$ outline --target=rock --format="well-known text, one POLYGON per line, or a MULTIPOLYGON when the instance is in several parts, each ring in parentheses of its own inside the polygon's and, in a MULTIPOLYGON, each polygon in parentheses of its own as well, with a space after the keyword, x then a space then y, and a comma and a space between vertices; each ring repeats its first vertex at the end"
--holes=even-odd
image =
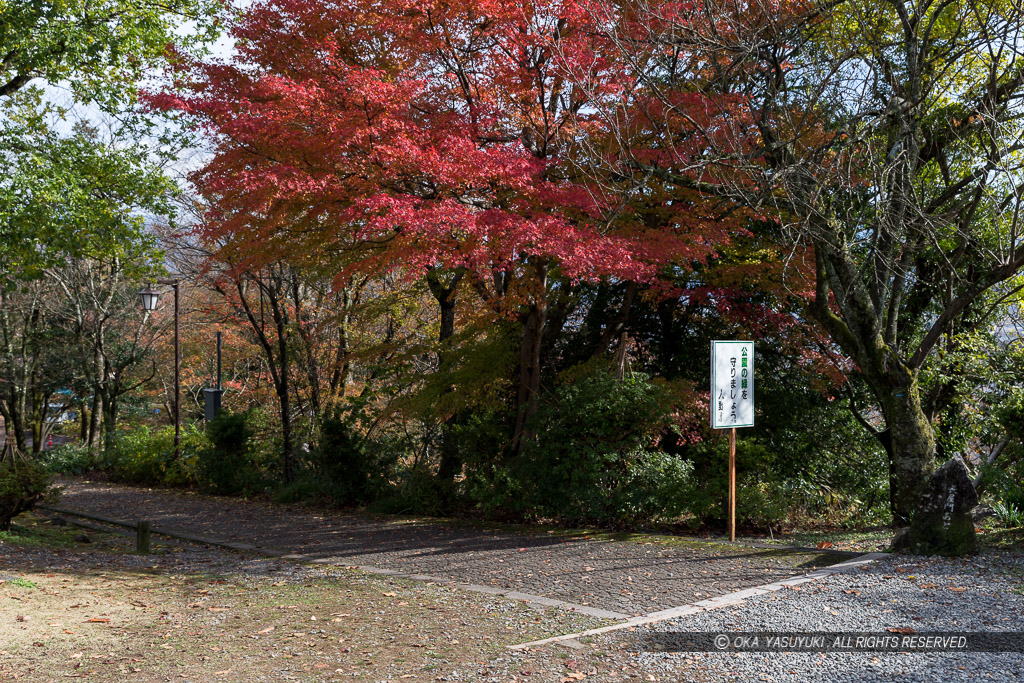
POLYGON ((75 537, 75 541, 81 543, 90 543, 92 542, 89 536, 85 533, 81 533, 75 537))
POLYGON ((54 526, 59 526, 61 527, 66 526, 69 524, 67 520, 62 517, 54 517, 48 522, 54 526))
POLYGON ((983 504, 979 504, 971 510, 971 515, 977 525, 995 516, 995 512, 991 506, 983 504))
POLYGON ((965 464, 959 455, 956 455, 934 472, 915 512, 913 520, 906 533, 900 533, 894 539, 892 548, 920 555, 962 556, 979 552, 979 546, 975 532, 975 522, 971 512, 978 503, 978 496, 965 464))
POLYGON ((892 552, 901 552, 909 549, 910 543, 910 538, 909 527, 905 527, 898 530, 893 539, 888 549, 892 552))

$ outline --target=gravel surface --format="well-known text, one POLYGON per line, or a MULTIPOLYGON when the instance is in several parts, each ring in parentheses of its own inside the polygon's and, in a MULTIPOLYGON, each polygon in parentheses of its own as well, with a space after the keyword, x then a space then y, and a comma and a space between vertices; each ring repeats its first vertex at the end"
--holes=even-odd
POLYGON ((211 497, 184 492, 113 485, 96 481, 66 480, 60 507, 128 521, 148 518, 157 527, 208 538, 247 543, 260 548, 297 553, 343 565, 364 565, 538 595, 630 616, 644 614, 783 579, 846 559, 842 554, 752 548, 699 541, 647 542, 623 541, 580 533, 532 533, 511 529, 491 530, 430 520, 388 518, 350 513, 288 508, 239 499, 211 497))
MULTIPOLYGON (((742 603, 630 630, 514 652, 502 648, 488 656, 458 651, 438 659, 425 680, 506 683, 597 681, 913 681, 1024 680, 1024 653, 720 653, 716 652, 658 653, 653 644, 660 634, 775 631, 812 632, 861 631, 887 633, 887 629, 912 629, 917 632, 1024 631, 1024 552, 991 550, 978 557, 959 560, 895 556, 808 583, 747 599, 742 603)), ((454 614, 420 622, 424 629, 441 629, 433 637, 441 639, 451 629, 476 623, 466 614, 467 604, 485 606, 478 616, 505 635, 503 645, 530 640, 541 634, 520 634, 524 604, 419 582, 394 581, 335 566, 326 567, 178 543, 159 544, 161 552, 148 556, 125 554, 133 539, 96 533, 92 542, 67 549, 0 545, 0 579, 13 577, 34 566, 43 593, 63 576, 78 576, 90 582, 121 570, 194 582, 197 574, 207 581, 220 576, 230 577, 232 585, 259 592, 301 590, 312 581, 339 581, 349 587, 363 586, 384 603, 359 634, 360 649, 381 657, 408 616, 385 617, 393 610, 409 610, 425 597, 458 607, 454 614)), ((603 624, 599 621, 558 610, 533 609, 548 635, 575 632, 603 624)), ((378 666, 363 665, 371 680, 391 680, 422 671, 414 662, 395 657, 378 666)), ((249 667, 245 680, 283 680, 298 670, 270 654, 272 664, 249 667)), ((17 671, 24 671, 24 654, 53 657, 48 648, 22 648, 22 655, 0 654, 0 680, 7 658, 17 671)), ((209 680, 209 673, 230 668, 223 658, 204 664, 194 656, 180 660, 209 680)), ((284 639, 281 657, 309 652, 284 639)), ((208 628, 223 614, 200 611, 208 628)), ((204 605, 205 590, 182 599, 204 605)), ((40 617, 27 623, 43 625, 46 620, 40 617)), ((116 680, 97 673, 93 680, 116 680)), ((472 639, 464 634, 457 637, 467 645, 472 639)))
MULTIPOLYGON (((700 613, 647 627, 629 637, 640 651, 654 634, 678 632, 755 632, 760 631, 829 632, 858 631, 888 633, 887 629, 912 629, 916 632, 937 631, 973 633, 983 631, 1024 631, 1024 556, 1019 552, 990 552, 974 558, 960 560, 891 556, 864 567, 809 583, 752 598, 739 605, 700 613)), ((706 671, 716 678, 759 681, 922 681, 1024 680, 1024 653, 775 653, 771 652, 687 653, 643 653, 637 656, 637 666, 645 672, 664 673, 690 669, 706 671)))

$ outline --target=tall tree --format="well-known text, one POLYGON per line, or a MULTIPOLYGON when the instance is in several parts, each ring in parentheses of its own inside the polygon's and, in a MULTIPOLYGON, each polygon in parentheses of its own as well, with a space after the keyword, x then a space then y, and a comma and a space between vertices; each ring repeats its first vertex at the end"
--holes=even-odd
POLYGON ((707 0, 697 4, 643 0, 635 4, 645 40, 622 35, 617 42, 627 61, 643 68, 652 143, 629 162, 636 172, 745 201, 785 227, 789 244, 808 248, 815 274, 806 310, 849 358, 870 388, 885 425, 871 430, 889 454, 892 511, 897 524, 908 521, 935 461, 934 419, 952 397, 942 384, 922 381, 943 351, 955 350, 957 333, 985 323, 987 308, 1018 288, 1024 257, 1020 226, 1024 80, 1021 52, 1024 13, 1017 4, 972 1, 887 0, 882 3, 755 3, 743 5, 707 0), (694 119, 692 100, 704 102, 704 117, 694 119))
POLYGON ((610 277, 649 282, 665 262, 687 262, 707 257, 737 223, 692 198, 670 204, 659 222, 640 221, 615 188, 579 175, 573 157, 598 155, 607 123, 588 113, 595 99, 614 100, 630 85, 630 75, 608 60, 598 18, 579 0, 539 0, 513 4, 489 0, 420 3, 265 0, 247 10, 233 30, 239 48, 234 63, 194 63, 178 73, 179 92, 154 96, 155 105, 192 114, 215 141, 215 158, 193 178, 212 205, 206 228, 215 239, 230 234, 231 260, 241 263, 288 257, 294 263, 338 257, 343 278, 354 270, 376 272, 396 269, 413 278, 433 273, 442 317, 450 310, 452 292, 436 279, 438 272, 459 273, 489 308, 519 319, 521 327, 513 450, 520 444, 526 419, 535 407, 541 379, 540 357, 551 288, 579 279, 610 277))

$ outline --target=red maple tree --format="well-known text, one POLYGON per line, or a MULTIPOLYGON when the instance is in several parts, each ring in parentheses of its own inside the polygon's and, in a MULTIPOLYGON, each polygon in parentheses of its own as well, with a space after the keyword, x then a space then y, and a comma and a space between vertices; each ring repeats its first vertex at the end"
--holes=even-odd
MULTIPOLYGON (((264 0, 242 13, 232 30, 237 52, 231 61, 183 62, 176 73, 174 87, 149 98, 155 107, 182 111, 196 119, 212 139, 214 158, 192 177, 211 206, 203 229, 240 268, 275 260, 336 262, 340 279, 357 270, 399 269, 410 277, 434 276, 439 304, 449 304, 459 280, 469 282, 488 307, 520 318, 523 334, 519 363, 518 416, 513 443, 517 444, 540 387, 540 352, 552 282, 609 277, 648 284, 668 263, 686 267, 705 260, 742 228, 744 217, 675 182, 671 197, 637 186, 628 174, 593 173, 593 168, 613 169, 619 164, 615 134, 657 135, 657 128, 642 121, 622 125, 636 113, 640 88, 630 64, 617 61, 608 25, 616 23, 615 41, 630 29, 631 16, 619 7, 585 0, 533 0, 511 3, 494 0, 264 0)), ((694 96, 689 103, 694 121, 706 121, 709 104, 694 96)))

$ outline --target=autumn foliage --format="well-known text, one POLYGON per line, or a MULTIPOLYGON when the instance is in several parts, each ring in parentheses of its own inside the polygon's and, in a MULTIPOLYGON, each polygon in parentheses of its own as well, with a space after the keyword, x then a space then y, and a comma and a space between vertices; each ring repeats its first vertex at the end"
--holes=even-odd
POLYGON ((289 0, 258 3, 234 29, 238 56, 230 63, 186 64, 176 77, 184 93, 153 96, 154 104, 190 113, 212 135, 216 157, 193 178, 211 204, 205 230, 211 239, 231 238, 228 250, 238 262, 248 264, 281 257, 334 262, 350 268, 399 268, 417 277, 426 267, 465 268, 477 284, 491 283, 494 273, 515 273, 528 261, 547 261, 572 280, 610 276, 650 283, 664 264, 706 260, 737 226, 712 205, 695 200, 662 204, 661 215, 641 217, 629 192, 582 172, 579 166, 613 153, 603 112, 608 102, 627 100, 636 83, 628 68, 611 59, 612 44, 602 32, 603 11, 591 2, 298 2, 289 0))

